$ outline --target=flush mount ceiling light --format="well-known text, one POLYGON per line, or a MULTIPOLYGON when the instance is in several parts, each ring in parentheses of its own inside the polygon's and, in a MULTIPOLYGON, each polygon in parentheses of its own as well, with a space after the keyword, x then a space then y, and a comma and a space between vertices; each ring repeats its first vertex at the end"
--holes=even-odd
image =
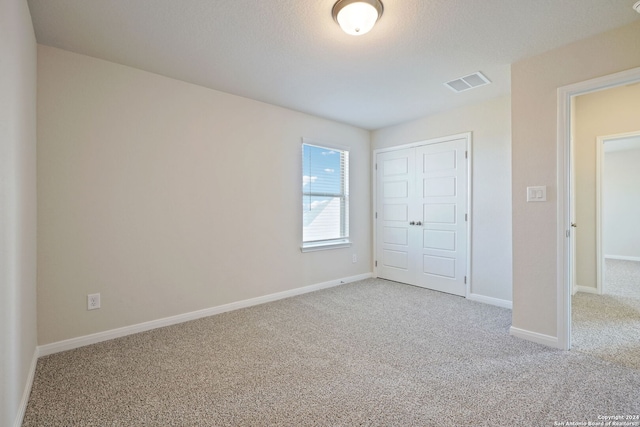
POLYGON ((340 26, 345 33, 352 35, 362 35, 370 31, 383 13, 383 5, 380 0, 338 0, 334 5, 332 11, 332 15, 334 19, 340 26))

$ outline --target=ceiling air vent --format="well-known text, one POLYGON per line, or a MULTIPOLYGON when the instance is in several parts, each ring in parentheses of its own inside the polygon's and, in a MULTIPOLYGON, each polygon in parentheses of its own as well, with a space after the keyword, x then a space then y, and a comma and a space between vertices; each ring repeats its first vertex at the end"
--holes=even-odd
POLYGON ((491 83, 491 81, 480 72, 477 72, 448 82, 444 84, 456 93, 461 92, 481 86, 491 83))

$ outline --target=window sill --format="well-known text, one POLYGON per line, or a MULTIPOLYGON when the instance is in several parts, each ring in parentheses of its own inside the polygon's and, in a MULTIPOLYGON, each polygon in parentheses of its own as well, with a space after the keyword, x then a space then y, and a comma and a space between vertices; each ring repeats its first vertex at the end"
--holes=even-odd
POLYGON ((304 244, 301 248, 301 252, 308 252, 333 249, 346 248, 351 246, 351 242, 347 240, 343 240, 339 241, 330 242, 314 243, 304 244))

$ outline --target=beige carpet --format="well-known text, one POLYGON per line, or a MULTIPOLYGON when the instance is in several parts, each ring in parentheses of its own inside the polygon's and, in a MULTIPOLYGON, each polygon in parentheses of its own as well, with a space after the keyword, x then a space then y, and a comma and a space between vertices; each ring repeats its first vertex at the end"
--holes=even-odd
POLYGON ((579 352, 562 352, 508 336, 511 311, 423 289, 376 279, 372 279, 114 340, 41 358, 24 420, 24 426, 553 426, 555 422, 598 421, 598 416, 640 414, 640 371, 579 352))
POLYGON ((572 299, 572 350, 583 352, 602 359, 640 370, 640 262, 615 260, 606 259, 605 294, 599 295, 579 292, 572 299))

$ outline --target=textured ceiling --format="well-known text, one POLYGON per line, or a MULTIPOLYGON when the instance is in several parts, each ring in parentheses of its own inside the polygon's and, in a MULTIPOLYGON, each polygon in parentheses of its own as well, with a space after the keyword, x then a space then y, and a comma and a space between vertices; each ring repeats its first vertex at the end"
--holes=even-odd
POLYGON ((510 90, 510 64, 521 59, 640 19, 632 7, 635 0, 384 0, 384 15, 370 33, 356 38, 343 33, 331 18, 332 0, 28 0, 37 38, 40 43, 134 67, 207 87, 370 129, 380 128, 460 106, 507 94, 510 90), (442 83, 481 70, 494 84, 457 94, 442 83))

